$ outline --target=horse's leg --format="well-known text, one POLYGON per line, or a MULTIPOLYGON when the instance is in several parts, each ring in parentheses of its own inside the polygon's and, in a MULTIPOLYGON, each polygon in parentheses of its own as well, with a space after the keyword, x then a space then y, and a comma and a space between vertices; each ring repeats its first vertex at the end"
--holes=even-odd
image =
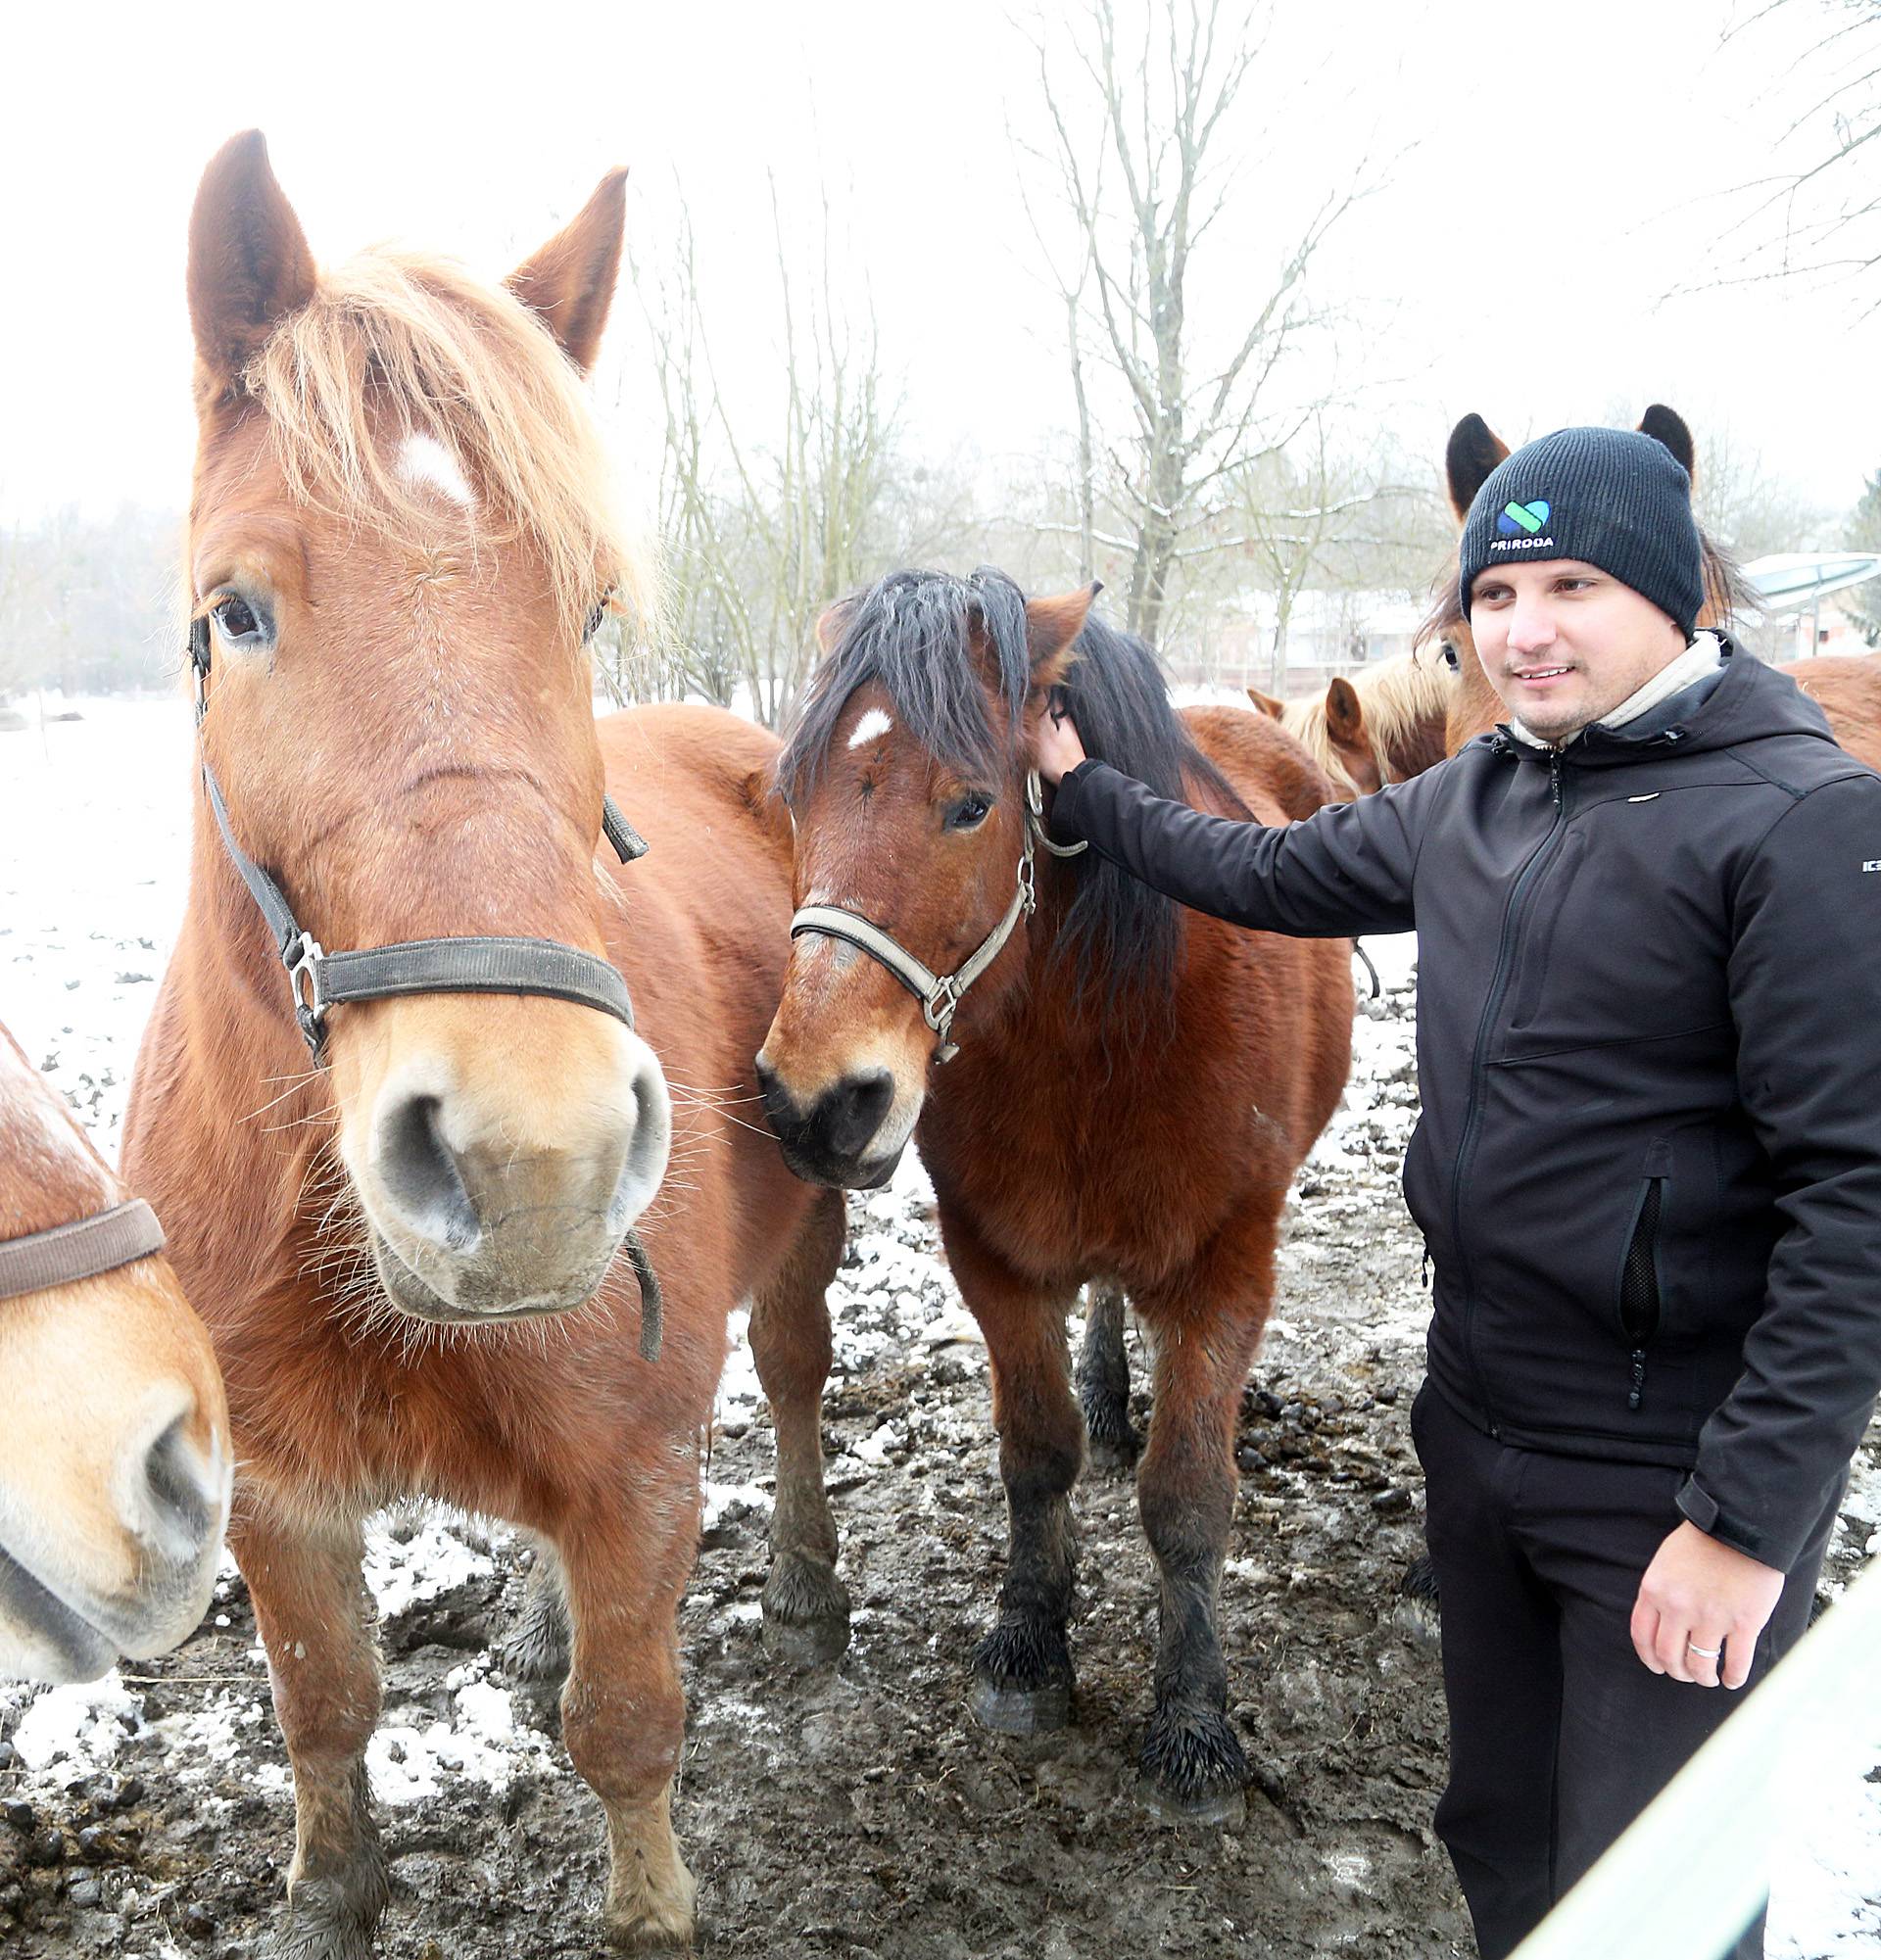
POLYGON ((813 1665, 836 1657, 848 1644, 850 1601, 835 1566, 839 1543, 824 1485, 821 1446, 821 1398, 831 1365, 832 1342, 825 1289, 841 1264, 846 1229, 845 1204, 841 1191, 823 1193, 779 1271, 752 1300, 749 1332, 757 1374, 771 1406, 777 1458, 777 1488, 770 1535, 771 1565, 761 1600, 766 1643, 792 1657, 813 1665))
POLYGON ((521 1610, 515 1626, 498 1649, 504 1670, 520 1682, 561 1684, 569 1667, 571 1634, 563 1576, 557 1553, 548 1539, 535 1540, 534 1562, 527 1577, 521 1610))
POLYGON ((676 1607, 697 1549, 697 1477, 691 1462, 637 1462, 608 1507, 568 1517, 558 1540, 572 1632, 570 1667, 561 1699, 562 1738, 574 1767, 603 1803, 610 1840, 605 1935, 614 1949, 636 1953, 690 1953, 697 1885, 681 1858, 670 1821, 671 1783, 683 1743, 685 1708, 679 1674, 676 1607))
POLYGON ((229 1541, 250 1592, 269 1669, 274 1706, 294 1772, 297 1850, 288 1877, 288 1915, 268 1949, 274 1960, 370 1960, 375 1929, 390 1895, 386 1865, 370 1807, 364 1749, 380 1716, 381 1697, 376 1643, 366 1624, 362 1569, 362 1538, 359 1519, 336 1520, 316 1532, 282 1520, 262 1502, 249 1515, 239 1503, 229 1541))
POLYGON ((1086 1428, 1089 1462, 1104 1471, 1126 1471, 1136 1462, 1142 1442, 1132 1424, 1129 1411, 1129 1365, 1124 1343, 1127 1299, 1121 1288, 1093 1283, 1076 1378, 1086 1428))
POLYGON ((940 1222, 949 1267, 987 1338, 991 1373, 992 1407, 1009 1519, 1009 1554, 994 1626, 974 1649, 973 1712, 985 1726, 1004 1733, 1029 1734, 1066 1725, 1074 1677, 1067 1637, 1075 1575, 1076 1546, 1069 1495, 1084 1461, 1084 1423, 1071 1392, 1065 1298, 1018 1274, 983 1245, 967 1224, 942 1207, 940 1222))
POLYGON ((1154 1407, 1146 1451, 1138 1474, 1139 1512, 1160 1572, 1160 1623, 1153 1710, 1141 1756, 1151 1807, 1194 1821, 1231 1822, 1244 1813, 1245 1755, 1227 1718, 1227 1669, 1218 1628, 1220 1581, 1239 1485, 1232 1450, 1240 1394, 1272 1300, 1274 1221, 1250 1217, 1230 1243, 1216 1245, 1181 1286, 1136 1303, 1155 1333, 1154 1407))

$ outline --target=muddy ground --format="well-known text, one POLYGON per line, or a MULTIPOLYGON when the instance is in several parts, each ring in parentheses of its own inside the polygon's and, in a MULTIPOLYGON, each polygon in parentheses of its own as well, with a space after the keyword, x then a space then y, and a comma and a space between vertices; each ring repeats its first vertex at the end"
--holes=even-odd
MULTIPOLYGON (((968 1655, 990 1611, 1005 1539, 984 1361, 947 1285, 919 1173, 853 1206, 849 1257, 836 1292, 840 1368, 827 1402, 827 1444, 855 1622, 841 1663, 807 1671, 767 1653, 759 1620, 772 1441, 745 1356, 735 1352, 706 1467, 707 1530, 682 1617, 692 1718, 674 1818, 699 1886, 703 1950, 725 1956, 1038 1960, 1132 1953, 1432 1956, 1472 1951, 1449 1867, 1428 1830, 1442 1766, 1443 1722, 1433 1623, 1398 1588, 1421 1544, 1422 1492, 1407 1426, 1424 1317, 1418 1242, 1395 1192, 1398 1161, 1414 1115, 1408 984, 1358 1023, 1360 1063, 1348 1107, 1299 1181, 1271 1333, 1242 1407, 1243 1488, 1223 1594, 1232 1714, 1255 1773, 1242 1825, 1177 1829, 1154 1820, 1134 1792, 1134 1762, 1150 1696, 1156 1587, 1128 1480, 1089 1474, 1077 1493, 1083 1551, 1073 1726, 1026 1741, 982 1732, 967 1714, 968 1655)), ((229 1569, 211 1623, 177 1654, 69 1703, 0 1703, 0 1951, 23 1956, 258 1955, 279 1908, 293 1833, 292 1796, 243 1588, 229 1569)), ((381 1949, 398 1960, 474 1960, 595 1953, 604 1862, 600 1812, 554 1741, 554 1708, 506 1683, 487 1653, 518 1609, 521 1558, 504 1532, 415 1514, 392 1520, 371 1554, 386 1655, 387 1714, 371 1759, 395 1888, 381 1949)), ((1857 1506, 1836 1554, 1846 1575, 1875 1522, 1857 1506)))

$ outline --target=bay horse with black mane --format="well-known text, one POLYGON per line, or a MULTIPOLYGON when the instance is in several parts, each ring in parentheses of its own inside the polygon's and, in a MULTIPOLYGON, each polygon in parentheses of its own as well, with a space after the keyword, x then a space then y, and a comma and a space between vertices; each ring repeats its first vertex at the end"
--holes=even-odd
MULTIPOLYGON (((992 1728, 1024 1733, 1066 1721, 1074 1673, 1066 1631, 1075 1582, 1071 1494, 1086 1441, 1068 1369, 1066 1313, 1087 1280, 1120 1316, 1126 1295, 1154 1345, 1154 1415, 1137 1481, 1141 1518, 1161 1575, 1161 1627, 1143 1763, 1151 1803, 1194 1819, 1239 1813, 1246 1762, 1226 1714, 1227 1670, 1218 1624, 1219 1582, 1238 1485, 1232 1447, 1241 1389, 1272 1303, 1276 1242, 1289 1181, 1338 1101, 1348 1072, 1352 996, 1349 942, 1275 938, 1189 914, 1091 855, 1062 859, 1045 847, 1026 760, 1028 728, 1061 687, 1093 753, 1204 809, 1275 823, 1319 807, 1329 792, 1311 761, 1273 722, 1232 707, 1174 711, 1149 649, 1089 616, 1090 591, 1028 602, 1004 575, 899 571, 830 611, 819 630, 826 650, 777 772, 796 826, 796 933, 782 1000, 758 1060, 768 1113, 794 1169, 824 1185, 882 1184, 911 1136, 933 1180, 950 1271, 988 1339, 1011 1548, 994 1625, 973 1653, 975 1712, 992 1728)), ((805 1373, 796 1407, 778 1402, 779 1509, 802 1520, 803 1549, 773 1537, 781 1555, 819 1556, 835 1544, 817 1464, 791 1440, 812 1433, 815 1402, 805 1373)))
POLYGON ((213 1592, 234 1470, 225 1400, 207 1332, 188 1303, 166 1257, 156 1218, 110 1171, 53 1089, 0 1028, 0 1379, 10 1387, 6 1450, 0 1454, 0 1675, 62 1683, 95 1678, 121 1658, 147 1658, 171 1649, 197 1628, 213 1592))
POLYGON ((788 828, 766 798, 775 739, 718 710, 667 708, 594 720, 588 632, 637 568, 607 517, 604 459, 579 379, 598 352, 622 250, 621 173, 499 289, 439 259, 378 250, 320 273, 253 131, 211 162, 190 223, 189 282, 199 436, 187 545, 200 738, 189 905, 141 1052, 124 1142, 127 1175, 156 1201, 224 1368, 239 1473, 230 1543, 250 1589, 294 1775, 297 1840, 281 1951, 302 1960, 364 1957, 389 1894, 364 1765, 381 1695, 361 1572, 364 1516, 410 1493, 518 1522, 541 1547, 512 1665, 564 1680, 562 1740, 606 1813, 606 1936, 639 1951, 690 1943, 695 1896, 668 1816, 685 1721, 674 1612, 698 1546, 698 1436, 708 1419, 732 1306, 748 1297, 759 1353, 775 1315, 807 1319, 842 1253, 842 1200, 793 1179, 769 1137, 718 1107, 744 1084, 782 983, 790 875, 788 828), (636 848, 609 786, 652 846, 628 868, 597 859, 636 848))

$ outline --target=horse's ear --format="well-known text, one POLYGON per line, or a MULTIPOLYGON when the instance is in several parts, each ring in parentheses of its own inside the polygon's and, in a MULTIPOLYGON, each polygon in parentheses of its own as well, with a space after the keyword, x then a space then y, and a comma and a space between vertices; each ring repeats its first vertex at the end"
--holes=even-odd
POLYGON ((593 366, 611 307, 623 251, 625 168, 605 175, 579 215, 510 274, 505 283, 510 291, 545 322, 573 364, 585 373, 593 366))
POLYGON ((1488 426, 1479 415, 1471 412, 1460 420, 1451 433, 1446 449, 1445 465, 1449 499, 1459 524, 1465 522, 1476 495, 1493 469, 1511 454, 1508 446, 1488 426))
POLYGON ((847 625, 853 602, 846 598, 828 604, 818 615, 814 629, 819 650, 826 655, 834 650, 847 625))
POLYGON ((1649 405, 1638 426, 1639 432, 1655 438, 1666 447, 1696 487, 1696 463, 1695 443, 1688 426, 1678 413, 1664 404, 1649 405))
POLYGON ((1251 686, 1246 689, 1248 697, 1253 705, 1264 714, 1278 721, 1283 718, 1284 702, 1251 686))
POLYGON ((1336 676, 1328 684, 1325 702, 1327 731, 1334 743, 1352 746, 1362 743, 1364 732, 1364 715, 1358 693, 1349 680, 1336 676))
POLYGON ((1074 643, 1083 629, 1091 606, 1103 586, 1095 581, 1089 587, 1057 597, 1029 600, 1026 606, 1028 645, 1034 690, 1047 689, 1060 683, 1078 656, 1074 643))
POLYGON ((252 129, 229 139, 209 164, 198 190, 189 226, 187 293, 201 380, 213 399, 230 388, 280 319, 306 306, 314 296, 317 272, 300 223, 270 168, 263 132, 252 129))

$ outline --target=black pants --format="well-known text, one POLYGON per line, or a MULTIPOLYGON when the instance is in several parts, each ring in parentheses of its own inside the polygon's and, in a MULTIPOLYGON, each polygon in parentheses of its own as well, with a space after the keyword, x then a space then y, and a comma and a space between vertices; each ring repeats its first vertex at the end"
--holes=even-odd
MULTIPOLYGON (((1496 1443, 1462 1419, 1427 1381, 1414 1406, 1411 1426, 1427 1484, 1427 1540, 1440 1590, 1443 1665, 1450 1725, 1450 1781, 1436 1811, 1436 1829, 1455 1864, 1484 1960, 1508 1955, 1682 1766, 1749 1692, 1702 1688, 1650 1672, 1634 1653, 1628 1625, 1641 1578, 1662 1541, 1683 1520, 1673 1502, 1684 1471, 1548 1455, 1496 1443)), ((1806 1630, 1819 1567, 1837 1512, 1832 1502, 1792 1573, 1757 1648, 1752 1687, 1806 1630)), ((1731 1950, 1730 1960, 1761 1960, 1761 1915, 1731 1950)))

